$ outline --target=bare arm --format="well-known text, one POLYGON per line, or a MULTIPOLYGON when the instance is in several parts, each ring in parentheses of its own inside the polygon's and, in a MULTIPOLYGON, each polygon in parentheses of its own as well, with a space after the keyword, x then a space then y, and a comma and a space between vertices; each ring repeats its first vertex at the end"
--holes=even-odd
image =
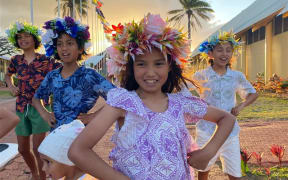
POLYGON ((191 166, 196 168, 199 169, 205 169, 210 159, 214 156, 225 141, 231 132, 234 126, 236 118, 231 114, 211 106, 208 106, 207 112, 205 116, 204 117, 205 120, 213 122, 217 124, 217 128, 214 134, 210 140, 201 150, 195 151, 192 152, 188 154, 190 156, 188 160, 188 162, 191 166))
POLYGON ((232 108, 231 112, 233 115, 238 116, 241 111, 247 106, 251 104, 258 98, 258 94, 256 93, 249 93, 245 99, 245 101, 244 101, 238 105, 236 107, 232 108))
POLYGON ((40 99, 38 99, 34 97, 33 98, 32 100, 33 108, 34 106, 39 113, 42 118, 52 127, 53 127, 56 122, 56 120, 53 112, 49 112, 43 105, 40 99))
POLYGON ((102 159, 92 150, 93 146, 99 142, 106 132, 118 118, 120 118, 124 111, 113 107, 106 105, 104 107, 97 115, 88 125, 81 133, 76 139, 71 146, 68 155, 69 159, 74 162, 76 166, 95 177, 100 179, 111 180, 125 180, 130 179, 119 172, 115 170, 110 166, 102 159))
POLYGON ((16 106, 15 108, 16 102, 16 101, 17 100, 14 99, 10 100, 3 102, 0 103, 1 108, 0 109, 0 138, 2 138, 4 136, 18 124, 20 120, 19 119, 15 112, 16 106))
POLYGON ((15 86, 11 76, 10 76, 7 74, 5 74, 5 82, 7 83, 8 87, 11 92, 13 96, 15 96, 19 95, 19 88, 15 86))

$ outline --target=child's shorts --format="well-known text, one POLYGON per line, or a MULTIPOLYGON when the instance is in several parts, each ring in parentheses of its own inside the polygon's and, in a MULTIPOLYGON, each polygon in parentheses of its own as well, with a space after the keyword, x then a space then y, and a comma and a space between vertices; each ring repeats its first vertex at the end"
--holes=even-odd
MULTIPOLYGON (((232 176, 236 177, 240 177, 242 176, 241 167, 241 157, 240 152, 239 135, 233 137, 229 137, 225 142, 220 148, 214 157, 210 160, 208 165, 205 170, 198 170, 204 172, 205 172, 210 170, 215 163, 219 156, 221 161, 223 169, 223 172, 232 176)), ((200 130, 197 130, 196 137, 196 141, 199 147, 203 147, 210 139, 211 137, 206 133, 200 130)))
MULTIPOLYGON (((18 124, 15 129, 15 132, 17 136, 29 136, 32 134, 38 134, 42 133, 47 132, 50 130, 50 127, 48 123, 44 120, 42 118, 38 112, 32 105, 28 104, 25 109, 23 113, 18 111, 16 111, 16 113, 20 119, 20 121, 18 124)), ((46 106, 45 108, 49 111, 51 111, 51 106, 46 106)))

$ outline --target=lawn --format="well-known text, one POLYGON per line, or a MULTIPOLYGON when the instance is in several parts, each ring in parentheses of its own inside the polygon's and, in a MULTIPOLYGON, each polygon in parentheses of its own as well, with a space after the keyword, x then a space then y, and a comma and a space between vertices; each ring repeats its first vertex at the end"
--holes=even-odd
POLYGON ((288 100, 283 98, 276 97, 272 97, 265 94, 259 94, 259 96, 257 100, 252 104, 244 109, 240 114, 237 119, 240 120, 254 119, 271 120, 275 119, 279 120, 286 119, 288 120, 288 100))
POLYGON ((0 93, 0 99, 2 98, 5 99, 13 97, 12 96, 10 92, 11 91, 1 90, 0 93))

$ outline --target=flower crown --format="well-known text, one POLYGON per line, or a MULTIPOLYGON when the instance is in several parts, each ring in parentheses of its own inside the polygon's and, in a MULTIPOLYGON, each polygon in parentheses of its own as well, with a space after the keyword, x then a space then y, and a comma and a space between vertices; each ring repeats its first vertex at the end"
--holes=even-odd
POLYGON ((107 68, 109 75, 113 75, 118 79, 121 71, 125 70, 125 66, 130 56, 134 61, 136 55, 143 55, 146 51, 151 52, 152 48, 156 48, 160 50, 164 55, 167 61, 167 54, 171 55, 172 59, 176 61, 176 63, 180 65, 182 62, 186 62, 185 58, 186 59, 190 52, 190 44, 185 34, 179 31, 168 26, 166 22, 158 15, 153 15, 149 13, 149 14, 142 19, 139 24, 133 21, 124 25, 124 26, 119 23, 118 26, 112 26, 111 30, 105 32, 113 34, 110 40, 113 45, 107 48, 107 52, 110 57, 107 62, 107 68))
POLYGON ((17 45, 16 39, 16 35, 19 33, 24 32, 28 33, 32 35, 40 42, 41 42, 41 37, 42 31, 36 26, 34 26, 28 23, 24 22, 15 22, 15 24, 11 25, 9 29, 6 30, 6 33, 8 37, 8 41, 16 47, 17 45))
POLYGON ((42 42, 45 48, 47 57, 48 56, 53 56, 57 53, 56 40, 58 38, 59 34, 63 32, 78 40, 82 45, 83 42, 84 47, 84 51, 86 51, 90 46, 90 38, 89 27, 81 24, 77 21, 74 21, 74 19, 70 17, 65 17, 64 19, 60 18, 58 18, 45 22, 45 25, 42 27, 47 30, 45 34, 42 37, 42 42))
POLYGON ((241 39, 236 39, 236 35, 231 32, 219 32, 219 34, 212 37, 206 41, 201 44, 199 48, 199 50, 203 59, 209 59, 208 54, 208 52, 213 50, 216 45, 220 43, 220 44, 228 42, 232 43, 233 48, 233 52, 237 54, 240 49, 242 42, 238 41, 241 39))

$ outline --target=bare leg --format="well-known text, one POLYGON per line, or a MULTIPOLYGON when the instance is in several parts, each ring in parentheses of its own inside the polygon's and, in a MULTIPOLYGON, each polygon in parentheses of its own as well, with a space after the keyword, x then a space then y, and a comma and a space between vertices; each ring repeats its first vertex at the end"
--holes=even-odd
POLYGON ((40 155, 38 151, 38 147, 39 147, 41 143, 44 139, 46 135, 46 133, 41 133, 39 134, 34 134, 33 137, 33 152, 35 156, 38 166, 38 169, 40 177, 41 180, 45 180, 46 179, 46 175, 44 171, 42 170, 43 164, 42 160, 40 159, 40 155))
POLYGON ((198 171, 198 180, 208 180, 209 171, 203 172, 198 171))
POLYGON ((21 155, 31 171, 32 177, 33 180, 38 180, 39 178, 37 171, 35 158, 34 157, 30 150, 30 136, 17 136, 18 146, 18 150, 21 155))

